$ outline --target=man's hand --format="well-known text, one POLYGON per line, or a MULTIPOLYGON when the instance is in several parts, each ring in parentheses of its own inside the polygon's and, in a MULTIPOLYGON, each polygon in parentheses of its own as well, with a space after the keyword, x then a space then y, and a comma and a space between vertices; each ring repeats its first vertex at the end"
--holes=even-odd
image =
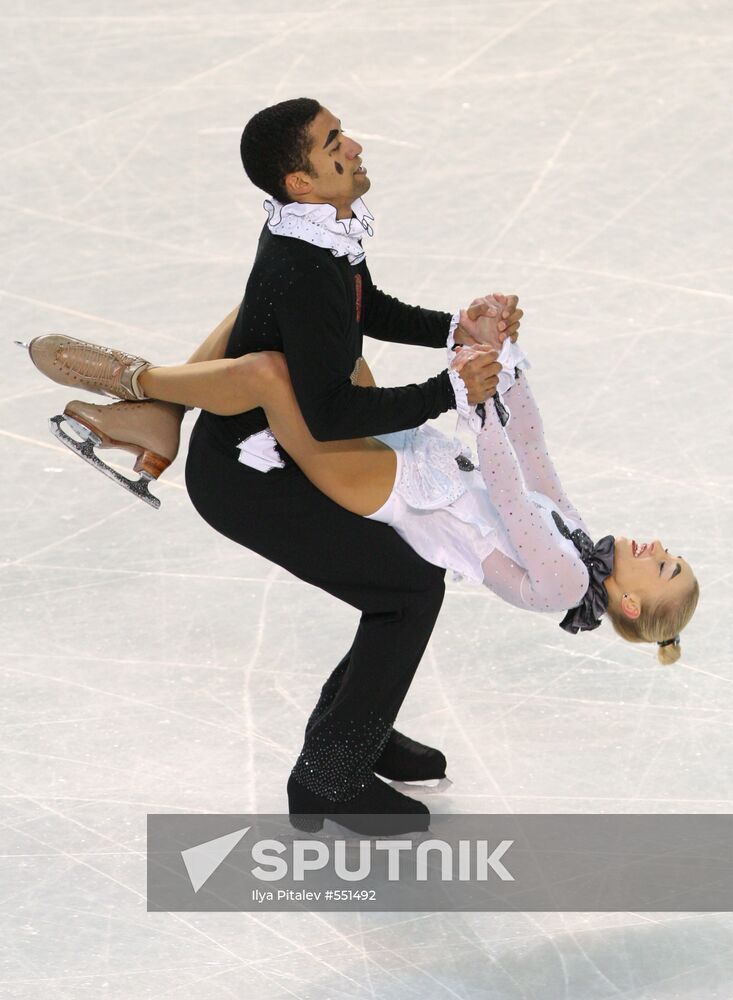
POLYGON ((496 292, 492 295, 474 299, 467 310, 460 310, 459 325, 454 334, 455 343, 463 345, 470 345, 480 343, 486 343, 498 350, 508 336, 514 343, 517 339, 519 327, 523 312, 518 306, 518 297, 514 295, 508 297, 496 292), (482 317, 488 317, 490 324, 483 323, 480 331, 477 320, 482 317))
POLYGON ((468 404, 473 405, 485 401, 495 393, 498 385, 498 377, 502 366, 497 362, 498 352, 485 345, 479 345, 473 348, 467 347, 462 349, 451 365, 458 372, 466 387, 468 404))

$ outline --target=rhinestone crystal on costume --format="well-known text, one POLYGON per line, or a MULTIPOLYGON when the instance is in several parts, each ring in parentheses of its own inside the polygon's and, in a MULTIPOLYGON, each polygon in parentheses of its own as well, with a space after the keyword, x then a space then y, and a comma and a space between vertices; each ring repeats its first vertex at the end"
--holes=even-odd
POLYGON ((373 712, 369 712, 363 719, 353 720, 348 727, 334 723, 328 718, 319 720, 309 732, 292 773, 293 777, 301 784, 315 794, 334 801, 346 801, 355 796, 374 779, 373 764, 381 753, 392 731, 392 725, 373 712))

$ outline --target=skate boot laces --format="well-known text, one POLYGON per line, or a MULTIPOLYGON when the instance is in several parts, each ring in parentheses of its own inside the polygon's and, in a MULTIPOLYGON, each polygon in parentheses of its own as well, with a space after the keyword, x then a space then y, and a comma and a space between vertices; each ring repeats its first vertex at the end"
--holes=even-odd
POLYGON ((78 344, 68 343, 59 346, 56 353, 56 363, 66 375, 96 383, 100 390, 107 390, 109 394, 117 396, 122 393, 129 398, 135 399, 139 397, 135 376, 145 365, 140 359, 106 347, 82 343, 78 344))

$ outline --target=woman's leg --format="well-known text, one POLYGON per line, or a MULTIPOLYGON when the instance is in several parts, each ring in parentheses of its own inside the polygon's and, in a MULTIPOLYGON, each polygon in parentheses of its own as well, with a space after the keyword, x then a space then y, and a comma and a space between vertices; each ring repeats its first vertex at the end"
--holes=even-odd
MULTIPOLYGON (((249 354, 233 359, 192 360, 205 350, 203 346, 183 365, 153 367, 139 375, 138 382, 146 397, 203 409, 220 416, 235 415, 263 405, 262 393, 276 375, 290 381, 284 356, 277 352, 264 351, 249 354)), ((365 360, 361 357, 356 385, 375 386, 374 378, 365 360)))
MULTIPOLYGON (((202 408, 218 415, 230 415, 247 411, 259 405, 251 389, 257 382, 248 382, 247 373, 253 363, 244 359, 225 359, 224 354, 240 307, 236 306, 194 352, 184 365, 164 366, 150 369, 139 378, 139 383, 144 392, 151 398, 202 408)), ((244 357, 254 359, 259 355, 253 354, 244 357)))
POLYGON ((138 383, 148 398, 170 402, 203 409, 220 416, 235 415, 252 409, 261 405, 262 376, 267 370, 266 352, 245 355, 239 358, 202 361, 172 366, 152 367, 139 376, 138 383))
POLYGON ((276 352, 262 352, 268 354, 267 367, 259 384, 259 404, 265 411, 269 427, 279 444, 285 449, 309 480, 322 492, 341 506, 363 516, 373 513, 385 503, 394 486, 397 465, 395 452, 390 448, 372 437, 337 441, 318 441, 310 433, 295 396, 284 355, 276 352))
POLYGON ((138 380, 143 391, 150 398, 201 408, 220 416, 235 415, 257 407, 264 408, 270 429, 278 442, 316 487, 341 506, 361 515, 371 514, 383 505, 393 488, 396 471, 396 457, 391 448, 371 438, 324 442, 316 440, 308 429, 295 396, 284 355, 278 352, 262 351, 237 358, 188 363, 183 365, 154 367, 143 373, 138 380))
POLYGON ((208 336, 203 343, 199 345, 191 356, 187 359, 187 363, 221 359, 225 357, 227 345, 241 305, 237 305, 217 326, 208 336))

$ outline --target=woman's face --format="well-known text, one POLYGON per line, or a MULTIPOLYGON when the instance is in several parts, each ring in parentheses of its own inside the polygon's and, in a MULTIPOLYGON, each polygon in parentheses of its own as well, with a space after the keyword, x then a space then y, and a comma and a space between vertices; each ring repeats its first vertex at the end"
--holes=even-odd
MULTIPOLYGON (((660 600, 683 598, 693 583, 694 575, 689 565, 683 557, 667 549, 659 539, 647 542, 639 542, 619 536, 615 541, 614 564, 611 578, 617 587, 623 610, 629 614, 622 595, 626 595, 634 607, 643 603, 655 604, 660 600)), ((638 617, 637 612, 628 617, 638 617)))

